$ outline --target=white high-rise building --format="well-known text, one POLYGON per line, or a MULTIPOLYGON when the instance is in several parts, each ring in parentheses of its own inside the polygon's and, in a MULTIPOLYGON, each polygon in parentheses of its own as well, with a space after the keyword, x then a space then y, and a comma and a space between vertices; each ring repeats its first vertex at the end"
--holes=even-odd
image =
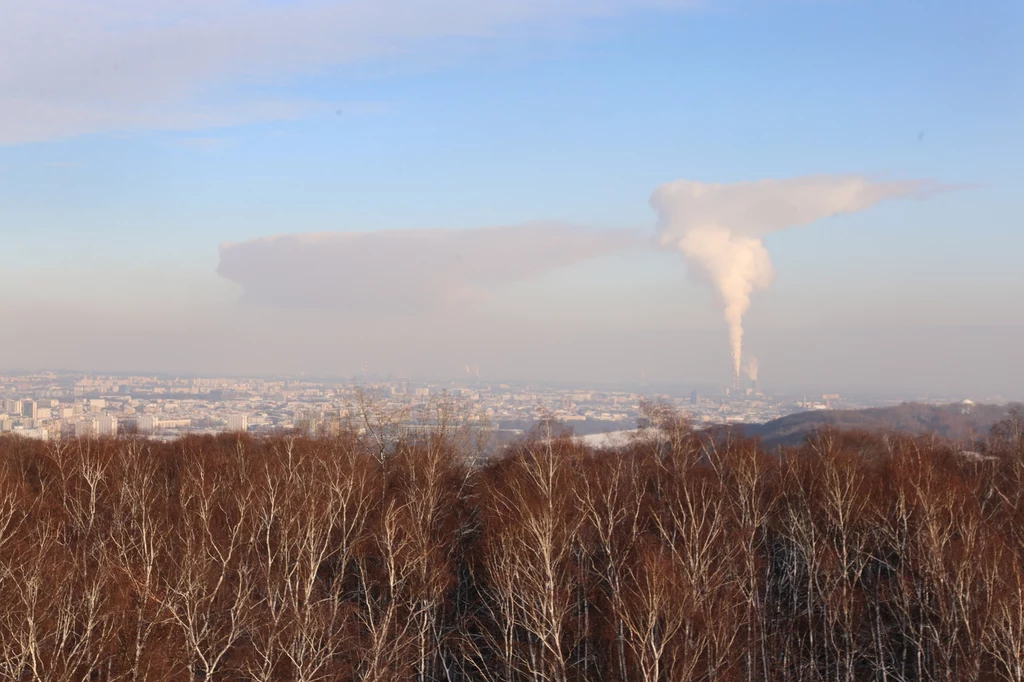
POLYGON ((36 440, 48 440, 50 435, 47 430, 39 428, 33 428, 31 429, 21 429, 14 431, 23 437, 36 440))
POLYGON ((108 416, 102 416, 95 420, 97 425, 97 435, 102 436, 117 436, 118 422, 116 417, 108 416))
POLYGON ((75 423, 74 430, 75 436, 80 438, 101 437, 111 437, 117 435, 118 427, 118 421, 116 417, 106 416, 83 419, 75 423))
POLYGON ((144 414, 137 417, 136 421, 139 432, 152 433, 157 429, 158 425, 157 419, 152 414, 144 414))
POLYGON ((248 416, 244 414, 233 414, 227 416, 227 430, 233 432, 245 432, 248 428, 248 416))

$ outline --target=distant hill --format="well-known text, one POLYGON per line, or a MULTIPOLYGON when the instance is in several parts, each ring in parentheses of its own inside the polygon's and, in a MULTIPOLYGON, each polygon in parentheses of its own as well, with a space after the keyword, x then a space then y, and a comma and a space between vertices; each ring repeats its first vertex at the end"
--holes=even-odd
POLYGON ((993 424, 1007 417, 1012 406, 959 403, 944 405, 931 405, 916 403, 906 403, 893 407, 852 410, 817 410, 793 414, 762 424, 744 424, 741 428, 745 435, 761 438, 766 446, 800 445, 809 433, 821 427, 830 426, 845 430, 854 429, 872 432, 896 431, 921 435, 934 434, 952 440, 964 440, 985 437, 993 424))

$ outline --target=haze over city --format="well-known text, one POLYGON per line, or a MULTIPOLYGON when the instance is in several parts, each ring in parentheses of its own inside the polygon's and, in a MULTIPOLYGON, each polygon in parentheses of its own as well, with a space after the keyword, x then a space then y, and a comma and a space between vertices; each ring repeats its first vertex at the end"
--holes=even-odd
POLYGON ((583 2, 195 2, 0 2, 0 318, 0 368, 13 374, 37 369, 223 376, 301 375, 340 378, 367 375, 431 378, 476 375, 487 381, 728 386, 757 358, 762 388, 1021 399, 1024 383, 1022 137, 1022 8, 1020 2, 697 2, 666 0, 583 2))

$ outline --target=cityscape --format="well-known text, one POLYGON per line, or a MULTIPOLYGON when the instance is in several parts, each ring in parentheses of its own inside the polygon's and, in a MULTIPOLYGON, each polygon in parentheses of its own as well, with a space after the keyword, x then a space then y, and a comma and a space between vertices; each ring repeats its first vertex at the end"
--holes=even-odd
POLYGON ((0 682, 1024 682, 1024 192, 1024 134, 1024 0, 914 2, 630 0, 572 1, 242 0, 229 2, 0 1, 0 682))
MULTIPOLYGON (((77 437, 110 437, 128 433, 169 441, 183 435, 227 433, 328 435, 339 432, 348 419, 359 418, 360 408, 371 404, 375 412, 398 414, 412 424, 425 407, 449 399, 475 424, 503 432, 510 437, 523 434, 536 422, 547 419, 561 422, 582 437, 636 429, 645 403, 651 401, 670 406, 698 426, 745 423, 758 424, 801 411, 832 409, 854 409, 902 403, 903 398, 860 398, 828 393, 801 396, 762 392, 754 380, 746 379, 718 392, 678 389, 634 387, 618 389, 563 385, 492 382, 473 377, 443 381, 367 377, 347 379, 198 377, 42 371, 0 375, 0 432, 43 440, 77 437)), ((937 403, 960 401, 960 395, 917 401, 937 403)))

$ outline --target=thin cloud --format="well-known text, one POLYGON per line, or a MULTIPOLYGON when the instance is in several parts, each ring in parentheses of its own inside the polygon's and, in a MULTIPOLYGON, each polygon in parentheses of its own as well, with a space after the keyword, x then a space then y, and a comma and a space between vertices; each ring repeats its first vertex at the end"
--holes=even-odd
POLYGON ((221 245, 218 274, 242 286, 244 302, 288 308, 316 307, 363 314, 372 313, 405 314, 484 302, 498 289, 562 267, 648 244, 646 239, 634 230, 596 230, 558 223, 530 223, 526 225, 459 230, 403 230, 372 232, 311 233, 278 236, 221 245))
POLYGON ((340 116, 368 116, 385 114, 393 112, 396 107, 395 103, 383 101, 354 101, 340 104, 336 106, 335 113, 340 116))
POLYGON ((147 130, 180 131, 202 130, 261 122, 295 120, 323 109, 323 105, 314 102, 298 100, 244 100, 215 106, 186 102, 147 102, 142 100, 120 104, 86 100, 72 101, 9 99, 0 93, 0 145, 49 140, 99 132, 131 132, 147 130))
POLYGON ((176 140, 175 144, 179 146, 200 151, 213 151, 225 148, 231 144, 231 139, 226 137, 187 137, 176 140))
POLYGON ((325 105, 298 100, 281 102, 241 97, 245 85, 279 83, 297 75, 384 58, 421 58, 463 40, 487 40, 509 30, 536 27, 583 19, 615 16, 642 9, 677 9, 690 6, 693 0, 498 0, 489 3, 464 0, 356 0, 340 3, 305 0, 288 4, 229 0, 111 0, 97 1, 61 0, 0 0, 0 144, 24 143, 90 133, 146 129, 188 130, 298 117, 325 105))

